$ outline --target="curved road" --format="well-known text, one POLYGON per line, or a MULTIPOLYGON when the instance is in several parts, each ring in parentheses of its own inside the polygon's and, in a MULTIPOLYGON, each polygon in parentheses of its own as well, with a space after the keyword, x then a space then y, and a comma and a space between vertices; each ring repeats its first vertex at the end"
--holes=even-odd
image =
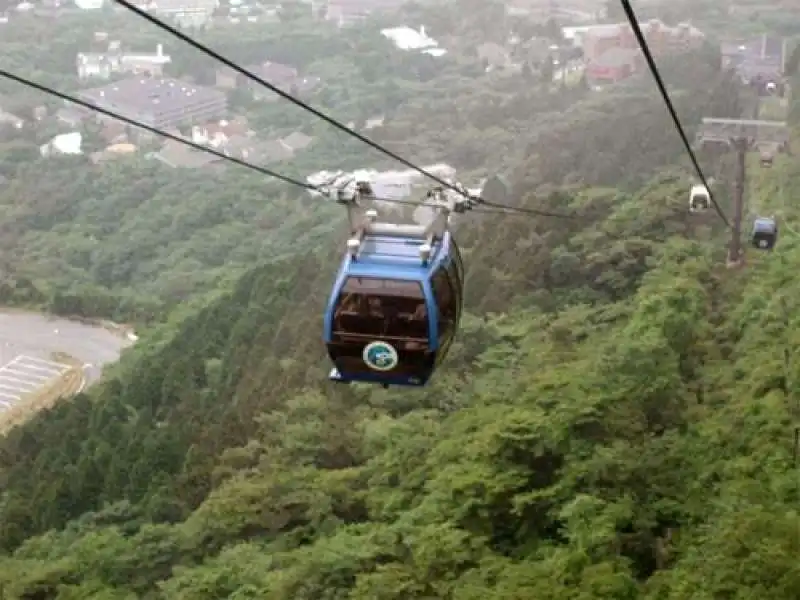
POLYGON ((115 362, 120 358, 122 350, 133 343, 124 336, 101 327, 50 316, 24 312, 0 310, 0 366, 8 364, 20 356, 31 357, 37 359, 52 360, 53 353, 63 353, 83 362, 87 384, 97 380, 100 376, 104 365, 115 362))

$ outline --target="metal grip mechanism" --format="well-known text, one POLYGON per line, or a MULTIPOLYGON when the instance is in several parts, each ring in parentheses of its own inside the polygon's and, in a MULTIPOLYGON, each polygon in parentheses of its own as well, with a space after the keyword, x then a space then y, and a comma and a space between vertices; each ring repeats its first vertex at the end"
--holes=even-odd
POLYGON ((317 188, 319 192, 335 200, 347 208, 350 234, 347 243, 347 250, 353 260, 357 259, 364 238, 367 234, 419 240, 423 242, 420 248, 420 258, 424 265, 429 260, 433 245, 444 237, 449 227, 451 213, 463 214, 481 200, 471 196, 462 184, 454 184, 454 189, 446 189, 442 186, 431 188, 419 206, 429 207, 434 213, 434 217, 428 225, 412 225, 378 221, 378 211, 373 208, 368 209, 362 204, 362 200, 381 202, 381 198, 376 198, 371 183, 367 181, 360 181, 351 176, 343 177, 341 172, 333 176, 326 184, 317 188))

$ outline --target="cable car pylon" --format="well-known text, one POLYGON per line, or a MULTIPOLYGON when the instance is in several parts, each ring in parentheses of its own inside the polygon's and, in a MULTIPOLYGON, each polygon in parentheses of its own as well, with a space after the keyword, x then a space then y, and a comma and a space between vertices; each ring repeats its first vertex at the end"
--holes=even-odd
MULTIPOLYGON (((768 148, 782 152, 790 152, 789 142, 790 130, 785 122, 741 119, 703 118, 702 123, 696 135, 696 142, 702 145, 721 144, 733 149, 737 154, 734 188, 734 214, 728 251, 727 264, 731 269, 740 266, 743 260, 742 239, 742 222, 744 213, 747 154, 754 149, 768 148)), ((754 224, 751 240, 754 246, 760 249, 772 249, 777 241, 778 227, 773 217, 758 217, 754 224)), ((772 165, 772 159, 761 154, 761 164, 766 167, 772 165)))

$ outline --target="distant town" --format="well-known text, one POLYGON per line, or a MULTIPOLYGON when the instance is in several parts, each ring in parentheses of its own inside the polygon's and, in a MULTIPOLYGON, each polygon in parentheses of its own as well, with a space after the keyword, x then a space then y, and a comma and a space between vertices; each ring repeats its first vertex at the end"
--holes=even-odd
MULTIPOLYGON (((130 51, 121 40, 111 39, 102 31, 86 42, 86 49, 75 56, 76 93, 83 100, 237 158, 265 165, 291 159, 313 145, 315 138, 300 131, 274 137, 253 129, 245 116, 231 110, 230 94, 244 91, 259 100, 273 100, 275 96, 229 68, 218 68, 212 83, 203 84, 167 76, 172 58, 159 43, 150 52, 130 51)), ((513 31, 505 44, 485 42, 477 48, 477 58, 486 71, 516 77, 527 68, 541 71, 543 63, 551 63, 554 81, 580 77, 591 88, 604 88, 633 76, 646 68, 631 28, 627 23, 599 23, 602 3, 576 0, 565 7, 570 19, 584 24, 561 28, 561 40, 522 36, 513 31)), ((164 141, 140 129, 134 129, 105 116, 67 104, 50 115, 45 107, 32 107, 24 114, 7 109, 0 97, 0 126, 6 137, 34 122, 55 119, 66 131, 41 147, 42 156, 85 153, 84 133, 88 125, 97 132, 105 147, 89 154, 95 164, 139 152, 174 168, 205 168, 220 162, 219 157, 198 151, 172 140, 164 141)), ((217 0, 162 0, 141 6, 159 17, 184 25, 212 27, 224 20, 228 26, 238 20, 277 20, 280 7, 276 4, 246 4, 244 0, 222 4, 217 0)), ((734 68, 745 82, 758 87, 781 79, 788 48, 785 40, 764 35, 752 39, 726 40, 720 47, 724 67, 734 68)), ((404 0, 314 0, 307 3, 310 16, 332 22, 345 30, 377 11, 395 11, 404 0)), ((706 44, 706 34, 689 22, 669 26, 655 19, 641 24, 653 52, 662 56, 706 44)), ((326 84, 322 78, 304 74, 293 65, 275 62, 265 55, 262 61, 245 67, 261 78, 301 98, 311 97, 326 84)), ((437 58, 449 52, 427 33, 425 27, 399 25, 380 32, 402 52, 421 52, 437 58)), ((78 0, 68 6, 61 0, 40 0, 34 5, 26 1, 2 13, 5 26, 20 14, 102 10, 105 0, 78 0)), ((541 2, 515 0, 508 9, 521 15, 541 10, 541 2)), ((363 124, 364 130, 382 126, 384 116, 376 115, 363 124)))

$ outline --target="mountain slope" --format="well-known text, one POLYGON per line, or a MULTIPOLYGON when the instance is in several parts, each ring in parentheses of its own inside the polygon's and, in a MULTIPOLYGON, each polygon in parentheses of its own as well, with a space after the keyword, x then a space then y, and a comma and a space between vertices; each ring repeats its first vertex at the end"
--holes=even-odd
MULTIPOLYGON (((411 392, 331 387, 324 380, 326 364, 316 331, 340 247, 333 245, 257 266, 198 310, 185 311, 148 337, 100 391, 61 405, 11 433, 0 446, 4 494, 0 507, 1 581, 12 598, 264 598, 323 599, 440 598, 629 598, 710 600, 731 589, 741 598, 791 598, 800 582, 796 564, 796 486, 790 459, 794 292, 788 266, 800 250, 791 240, 773 254, 753 257, 751 269, 727 271, 713 216, 693 218, 685 212, 689 180, 673 169, 654 174, 679 153, 660 138, 638 136, 663 118, 663 106, 631 94, 607 98, 603 120, 589 129, 581 106, 566 114, 556 134, 585 141, 578 167, 570 156, 537 171, 539 158, 524 166, 515 198, 529 207, 576 211, 575 220, 472 218, 457 225, 468 267, 469 311, 457 343, 430 388, 411 392), (619 162, 636 166, 630 180, 615 188, 597 187, 619 176, 619 162), (636 138, 619 136, 615 162, 604 158, 612 131, 637 131, 636 138)), ((713 86, 706 98, 730 99, 713 86)))

